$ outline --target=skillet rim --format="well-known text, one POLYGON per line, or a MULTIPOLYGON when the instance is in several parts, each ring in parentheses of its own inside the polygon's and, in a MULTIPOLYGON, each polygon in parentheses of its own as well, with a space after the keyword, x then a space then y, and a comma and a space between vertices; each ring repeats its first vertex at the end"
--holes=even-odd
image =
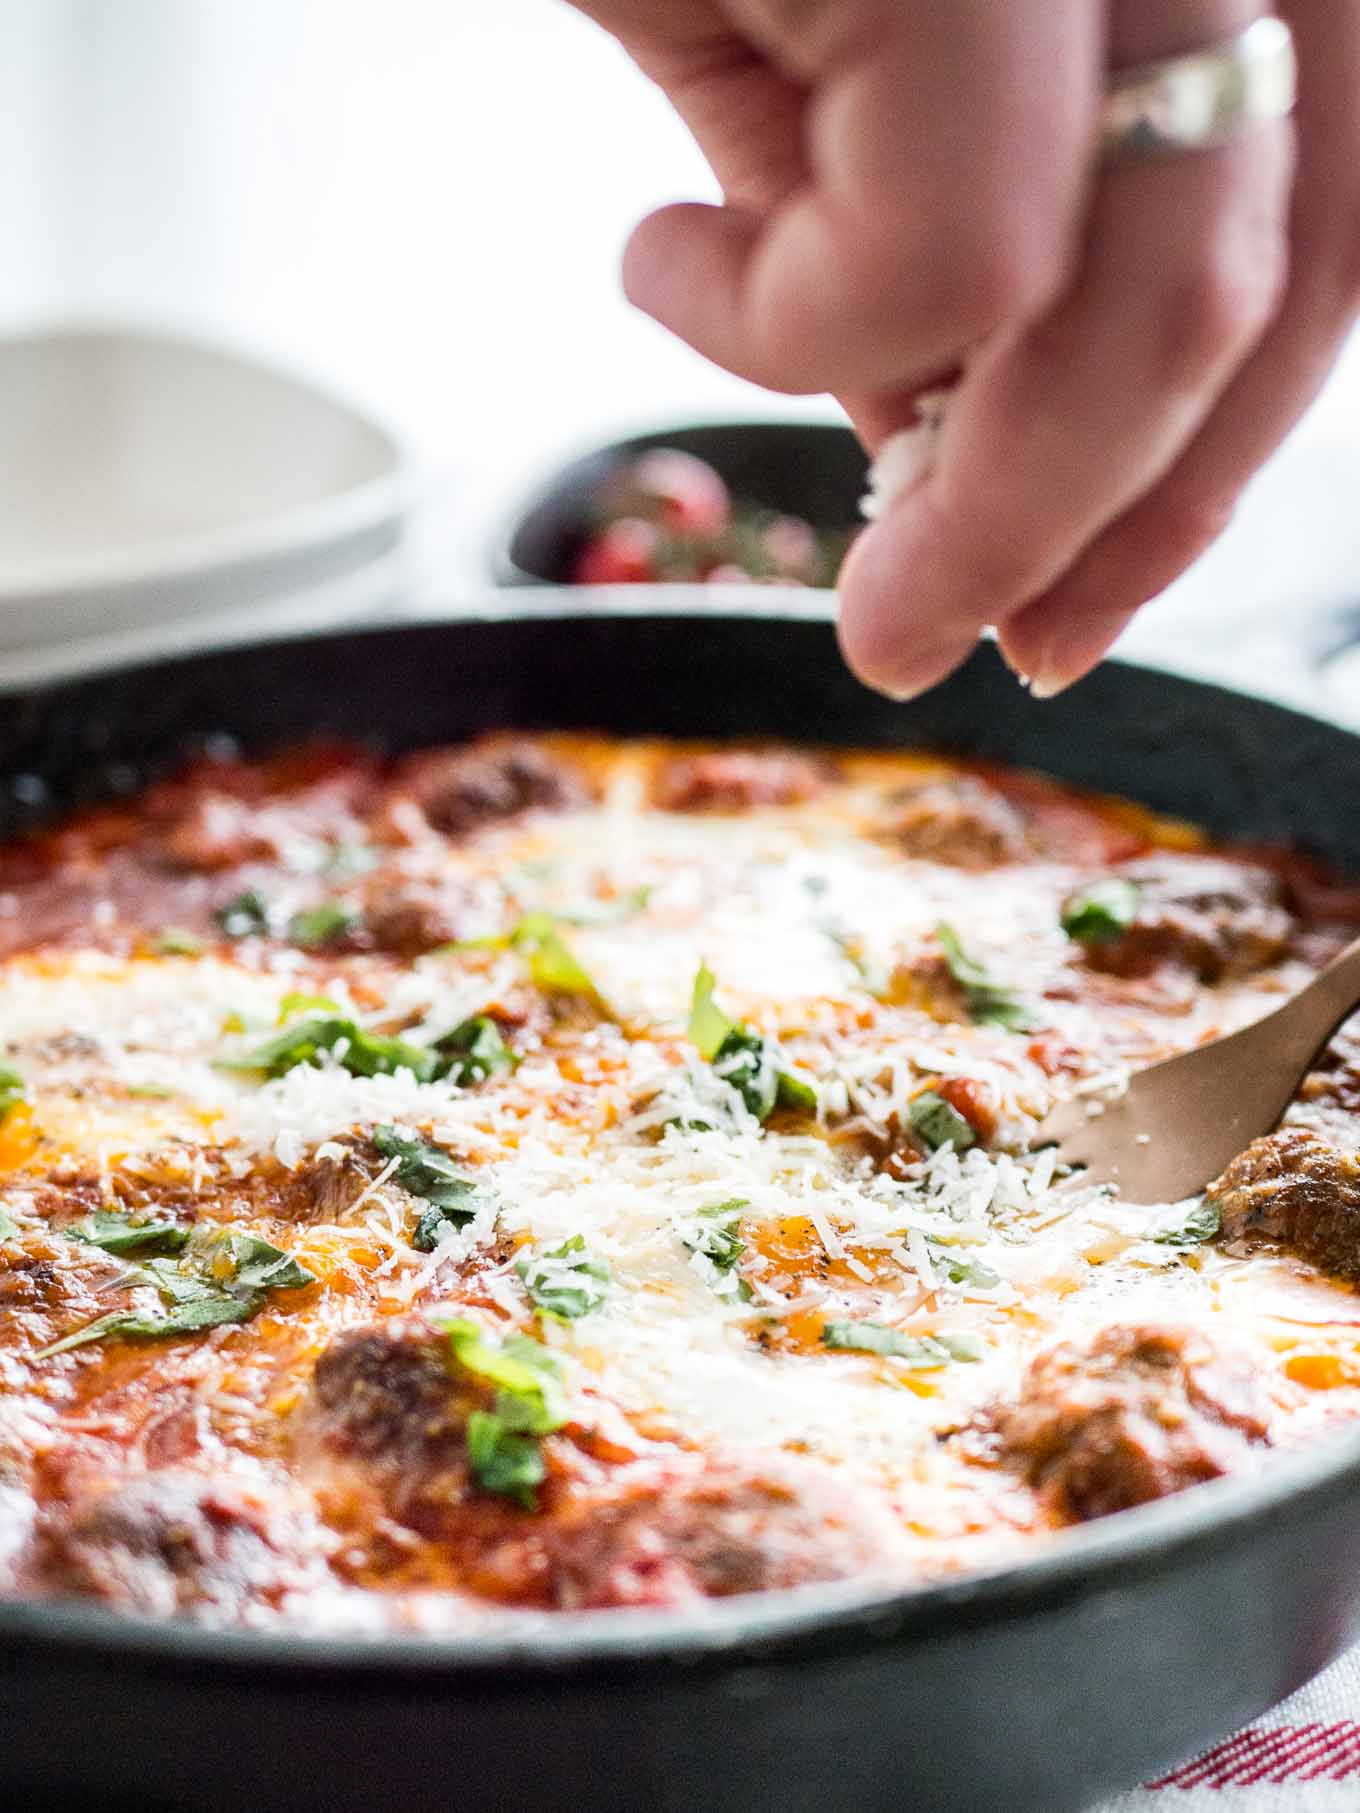
MULTIPOLYGON (((331 1675, 374 1686, 437 1674, 475 1687, 518 1691, 525 1683, 642 1688, 663 1677, 692 1679, 741 1667, 863 1657, 873 1650, 1047 1613, 1155 1578, 1232 1539, 1243 1540, 1285 1505, 1323 1512, 1350 1500, 1360 1482, 1360 1426, 1249 1475, 1224 1478, 1059 1534, 1039 1553, 1003 1566, 894 1590, 851 1582, 732 1597, 681 1613, 631 1610, 515 1614, 518 1627, 510 1631, 411 1635, 235 1630, 108 1611, 76 1600, 0 1600, 0 1652, 58 1658, 73 1649, 160 1670, 189 1665, 234 1677, 283 1677, 304 1685, 331 1675)), ((473 608, 328 629, 263 634, 222 645, 233 653, 515 622, 623 618, 833 622, 832 598, 778 587, 559 587, 539 585, 476 592, 473 608)), ((1150 660, 1119 659, 1103 664, 1173 686, 1189 698, 1250 703, 1289 723, 1337 734, 1360 747, 1360 731, 1245 688, 1201 679, 1150 660)), ((166 656, 0 688, 0 698, 38 699, 90 678, 116 685, 125 676, 190 668, 218 651, 204 646, 166 656)))

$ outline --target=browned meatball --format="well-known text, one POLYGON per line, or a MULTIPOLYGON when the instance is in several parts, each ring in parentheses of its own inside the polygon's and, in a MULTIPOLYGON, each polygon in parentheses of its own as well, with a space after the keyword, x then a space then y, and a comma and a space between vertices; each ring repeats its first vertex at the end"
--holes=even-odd
POLYGON ((441 1512, 460 1503, 471 1491, 465 1437, 470 1411, 489 1407, 492 1393, 464 1374, 456 1376, 448 1363, 448 1339, 421 1318, 402 1318, 344 1333, 333 1340, 316 1364, 310 1402, 303 1413, 302 1450, 314 1462, 354 1463, 386 1499, 395 1515, 419 1528, 437 1527, 441 1512))
POLYGON ((89 1596, 119 1609, 157 1617, 185 1613, 214 1622, 231 1622, 247 1616, 261 1602, 276 1610, 288 1596, 314 1585, 321 1568, 322 1534, 293 1507, 286 1506, 261 1488, 229 1479, 212 1480, 167 1469, 83 1498, 48 1522, 39 1541, 34 1583, 38 1590, 89 1596))
POLYGON ((361 920, 367 942, 375 948, 401 956, 415 956, 454 941, 484 936, 496 930, 504 918, 503 893, 488 879, 455 875, 411 873, 395 867, 378 870, 366 879, 362 895, 361 920))
POLYGON ((695 1455, 667 1468, 615 1483, 599 1494, 582 1496, 561 1510, 542 1533, 555 1603, 566 1608, 665 1605, 846 1578, 903 1567, 903 1537, 884 1511, 858 1500, 845 1482, 824 1477, 812 1467, 779 1460, 755 1468, 695 1455))
POLYGON ((433 829, 450 838, 462 838, 489 824, 512 818, 530 809, 561 811, 587 803, 590 794, 581 777, 569 766, 530 742, 512 742, 422 753, 404 764, 394 783, 395 795, 412 797, 433 829))
POLYGON ((1004 1457, 1053 1502, 1063 1517, 1084 1521, 1147 1502, 1241 1468, 1255 1445, 1268 1441, 1268 1407, 1249 1363, 1225 1356, 1198 1330, 1154 1325, 1108 1327, 1091 1338, 1069 1341, 1037 1356, 1030 1364, 1017 1401, 1000 1412, 996 1420, 1004 1457))
POLYGON ((1252 1142, 1209 1187, 1205 1197, 1219 1208, 1223 1239, 1262 1238, 1282 1243, 1330 1274, 1353 1284, 1360 1284, 1360 1150, 1342 1148, 1311 1127, 1290 1125, 1252 1142))
POLYGON ((659 770, 653 782, 653 801, 662 810, 678 812, 740 813, 758 807, 795 805, 816 797, 827 785, 831 775, 826 763, 789 751, 724 750, 674 757, 659 770))
POLYGON ((1283 957, 1294 928, 1278 878, 1264 867, 1207 856, 1163 853, 1123 865, 1115 872, 1138 890, 1135 920, 1119 938, 1087 945, 1087 959, 1092 967, 1121 976, 1139 975, 1167 961, 1181 964, 1207 982, 1248 974, 1283 957))
POLYGON ((927 784, 898 796, 881 832, 911 857, 970 870, 981 870, 1024 859, 1028 852, 1024 820, 1014 806, 998 792, 975 779, 966 776, 927 784))

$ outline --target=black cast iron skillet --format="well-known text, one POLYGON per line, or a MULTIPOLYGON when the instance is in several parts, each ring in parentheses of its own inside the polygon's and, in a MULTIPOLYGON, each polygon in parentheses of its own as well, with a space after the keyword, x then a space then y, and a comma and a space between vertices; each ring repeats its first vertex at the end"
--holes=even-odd
MULTIPOLYGON (((1360 1435, 1322 1446, 1254 1480, 1220 1483, 1075 1531, 1025 1565, 882 1599, 845 1586, 715 1604, 702 1615, 566 1614, 505 1638, 325 1642, 129 1621, 82 1606, 0 1606, 0 1808, 138 1808, 140 1813, 461 1813, 465 1809, 571 1809, 573 1813, 887 1813, 1064 1813, 1174 1763, 1295 1688, 1337 1653, 1360 1620, 1360 1435)), ((538 595, 535 615, 343 634, 201 656, 0 699, 6 823, 139 783, 211 732, 229 732, 253 750, 323 728, 400 747, 512 724, 717 736, 752 733, 859 744, 919 743, 995 757, 1125 793, 1241 837, 1296 840, 1360 873, 1360 737, 1240 695, 1112 662, 1058 703, 1038 705, 1019 691, 989 647, 923 701, 897 707, 861 689, 839 663, 828 622, 779 616, 791 601, 755 592, 745 614, 698 622, 693 600, 671 587, 662 595, 538 595)))

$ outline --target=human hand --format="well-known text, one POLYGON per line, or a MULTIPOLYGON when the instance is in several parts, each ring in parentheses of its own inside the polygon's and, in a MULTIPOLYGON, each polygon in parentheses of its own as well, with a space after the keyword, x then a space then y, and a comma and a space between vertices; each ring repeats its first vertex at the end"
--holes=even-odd
POLYGON ((966 657, 983 626, 996 625, 1005 656, 1046 695, 1093 667, 1140 604, 1164 588, 1225 526, 1241 488, 1319 388, 1360 301, 1360 0, 1288 0, 1301 69, 1296 123, 1256 127, 1226 146, 1156 161, 1096 165, 1098 115, 1107 71, 1200 47, 1233 35, 1263 10, 1257 0, 646 0, 574 0, 622 42, 684 117, 722 185, 726 205, 665 207, 639 225, 625 255, 624 285, 633 301, 720 365, 775 390, 837 393, 872 453, 915 416, 914 396, 961 371, 931 474, 861 534, 842 575, 841 643, 853 668, 897 697, 925 690, 966 657))

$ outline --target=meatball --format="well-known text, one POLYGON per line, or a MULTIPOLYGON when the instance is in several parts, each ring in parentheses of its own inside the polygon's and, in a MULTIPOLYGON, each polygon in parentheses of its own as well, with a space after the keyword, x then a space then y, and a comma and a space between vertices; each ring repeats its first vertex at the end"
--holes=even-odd
POLYGON ((831 778, 826 763, 793 752, 727 750, 675 757, 661 768, 653 782, 653 802, 663 810, 677 812, 740 813, 754 808, 800 804, 819 795, 831 778))
POLYGON ((380 869, 366 879, 362 899, 362 924, 368 942, 379 950, 410 958, 457 940, 484 936, 496 930, 503 917, 503 894, 487 879, 440 874, 412 874, 398 867, 380 869))
POLYGON ((1269 1440, 1268 1408, 1250 1362, 1222 1354, 1199 1331, 1181 1326, 1114 1326, 1043 1352, 1030 1363, 1018 1399, 995 1418, 1003 1456, 1068 1519, 1087 1520, 1151 1501, 1243 1467, 1254 1446, 1269 1440))
POLYGON ((897 796, 881 833, 911 857, 969 870, 981 870, 1024 859, 1028 849, 1024 820, 1014 806, 995 790, 968 776, 927 784, 897 796))
POLYGON ((1329 1274, 1352 1284, 1360 1284, 1360 1150, 1340 1148, 1310 1126, 1288 1125, 1252 1142, 1208 1188, 1205 1198, 1219 1208, 1222 1238, 1231 1240, 1257 1237, 1281 1243, 1329 1274))
POLYGON ((904 1568, 904 1539, 885 1511, 857 1500, 844 1483, 821 1475, 815 1468, 780 1459, 754 1469, 695 1455, 661 1472, 651 1469, 566 1505, 542 1533, 554 1602, 564 1608, 677 1605, 703 1597, 721 1597, 904 1568))
POLYGON ((310 1401, 304 1412, 302 1449, 312 1464, 351 1463, 380 1493, 398 1518, 420 1528, 438 1526, 441 1512, 462 1502, 472 1490, 466 1448, 467 1419, 473 1409, 490 1407, 491 1391, 466 1375, 455 1376, 448 1362, 448 1343, 438 1330, 420 1318, 402 1318, 340 1334, 316 1362, 310 1401))
POLYGON ((1264 867, 1206 856, 1162 853, 1121 866, 1116 873, 1138 889, 1134 921, 1119 938, 1087 945, 1087 960, 1093 968, 1126 977, 1141 974, 1167 962, 1179 964, 1207 982, 1246 975, 1283 957, 1294 928, 1278 878, 1264 867))
POLYGON ((511 742, 424 753, 403 765, 394 782, 394 793, 414 799, 433 829, 452 839, 463 838, 491 823, 507 820, 531 809, 561 811, 585 804, 590 795, 580 776, 571 767, 529 742, 511 742))
POLYGON ((36 1585, 48 1591, 80 1594, 123 1610, 159 1618, 183 1612, 213 1622, 237 1622, 261 1602, 277 1611, 286 1598, 315 1584, 320 1568, 320 1532, 295 1509, 258 1487, 229 1479, 210 1480, 185 1472, 165 1470, 86 1496, 48 1523, 39 1540, 36 1585))

